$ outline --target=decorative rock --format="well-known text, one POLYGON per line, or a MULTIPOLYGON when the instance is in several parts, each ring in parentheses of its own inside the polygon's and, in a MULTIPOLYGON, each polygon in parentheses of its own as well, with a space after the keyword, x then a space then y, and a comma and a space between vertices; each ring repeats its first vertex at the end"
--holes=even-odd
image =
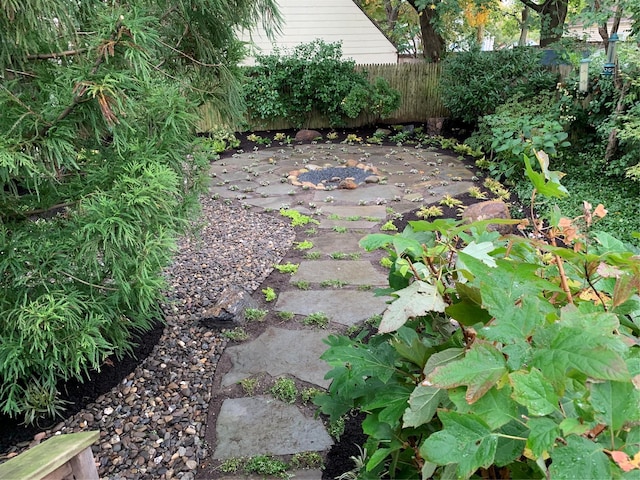
MULTIPOLYGON (((470 205, 463 213, 462 218, 469 223, 476 221, 491 219, 510 219, 511 217, 507 205, 501 201, 486 201, 470 205)), ((491 231, 497 231, 501 234, 504 235, 512 232, 512 225, 505 225, 491 224, 486 228, 491 231)))
POLYGON ((338 187, 340 189, 349 189, 349 190, 358 188, 357 187, 357 185, 354 180, 350 178, 347 178, 339 182, 338 187))
POLYGON ((349 159, 348 161, 347 159, 346 166, 349 167, 355 167, 357 166, 359 162, 358 161, 353 159, 349 159))
POLYGON ((231 328, 245 323, 244 311, 248 308, 258 308, 257 302, 251 298, 250 293, 238 286, 231 286, 224 289, 221 294, 218 304, 211 308, 204 311, 199 320, 201 324, 209 328, 231 328))
POLYGON ((318 138, 322 138, 322 134, 315 130, 304 129, 297 132, 295 137, 295 141, 300 142, 310 142, 318 138))
POLYGON ((443 117, 435 117, 427 120, 427 135, 434 136, 439 136, 442 132, 443 126, 445 118, 443 117))
POLYGON ((374 183, 379 183, 380 179, 377 175, 370 175, 365 179, 365 183, 371 184, 374 183))

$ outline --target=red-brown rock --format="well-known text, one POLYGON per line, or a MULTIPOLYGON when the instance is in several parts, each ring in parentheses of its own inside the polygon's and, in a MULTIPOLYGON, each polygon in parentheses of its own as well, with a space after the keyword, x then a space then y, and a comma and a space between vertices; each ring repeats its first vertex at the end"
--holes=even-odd
POLYGON ((356 183, 353 179, 349 178, 347 178, 339 182, 338 188, 341 189, 356 189, 358 185, 356 183))
POLYGON ((315 130, 304 129, 297 132, 295 137, 295 141, 302 142, 310 142, 319 138, 322 138, 322 134, 315 130))
MULTIPOLYGON (((509 219, 511 218, 508 207, 503 201, 485 201, 471 205, 465 209, 462 218, 469 223, 476 221, 491 219, 509 219)), ((497 231, 501 234, 504 235, 512 232, 512 225, 489 224, 486 230, 497 231)))

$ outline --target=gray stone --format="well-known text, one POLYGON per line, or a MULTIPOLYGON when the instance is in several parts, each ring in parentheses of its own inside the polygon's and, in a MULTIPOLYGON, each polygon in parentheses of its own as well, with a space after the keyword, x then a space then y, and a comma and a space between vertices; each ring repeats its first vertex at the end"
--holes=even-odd
POLYGON ((387 285, 387 276, 373 267, 369 261, 348 261, 326 260, 302 261, 297 271, 291 278, 290 282, 305 281, 312 283, 318 283, 335 280, 351 285, 371 285, 376 286, 387 285))
POLYGON ((329 367, 318 359, 327 348, 323 341, 327 334, 323 331, 310 331, 288 330, 270 327, 255 340, 227 348, 224 354, 229 356, 233 366, 229 372, 222 378, 222 386, 229 386, 245 378, 262 373, 267 373, 274 377, 286 374, 290 374, 303 381, 315 384, 326 388, 330 381, 323 379, 329 367))
POLYGON ((443 117, 435 117, 427 119, 427 129, 426 134, 432 136, 437 136, 441 134, 445 118, 443 117))
POLYGON ((386 218, 386 210, 384 206, 375 205, 341 206, 326 205, 321 207, 324 213, 331 214, 346 218, 354 216, 365 217, 371 217, 379 219, 381 221, 386 218))
POLYGON ((216 424, 217 445, 213 455, 214 459, 222 460, 240 455, 251 456, 262 454, 287 455, 309 451, 323 451, 331 447, 333 442, 326 431, 321 420, 305 417, 296 406, 287 404, 266 396, 258 396, 245 398, 227 399, 222 404, 216 424))
POLYGON ((209 328, 233 328, 246 322, 244 314, 245 309, 250 308, 257 308, 257 303, 251 297, 249 292, 242 288, 237 286, 229 286, 223 290, 216 305, 204 311, 199 318, 200 323, 209 328))
POLYGON ((279 296, 275 307, 277 311, 286 311, 301 315, 308 315, 321 311, 327 315, 330 321, 347 326, 351 326, 383 312, 387 306, 386 302, 390 297, 375 297, 371 291, 363 291, 342 289, 338 290, 328 289, 326 290, 310 290, 306 291, 294 290, 284 292, 279 296))

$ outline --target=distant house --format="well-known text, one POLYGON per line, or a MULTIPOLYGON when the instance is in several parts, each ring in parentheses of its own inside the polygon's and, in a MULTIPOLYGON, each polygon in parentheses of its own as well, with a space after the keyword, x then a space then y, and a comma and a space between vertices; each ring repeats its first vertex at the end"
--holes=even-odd
POLYGON ((254 54, 271 54, 275 45, 281 50, 289 50, 302 43, 308 43, 316 39, 322 39, 327 43, 342 42, 343 58, 353 60, 358 64, 379 64, 398 63, 398 50, 360 8, 351 0, 279 0, 278 4, 283 21, 280 33, 275 35, 272 41, 268 38, 262 26, 257 26, 251 31, 240 31, 240 38, 251 44, 252 55, 245 59, 243 65, 254 65, 254 54))
MULTIPOLYGON (((588 43, 600 43, 603 41, 599 33, 597 25, 593 25, 586 27, 581 23, 576 23, 568 26, 568 36, 574 37, 585 41, 588 43)), ((632 29, 632 22, 631 18, 622 18, 620 22, 617 34, 620 40, 624 42, 630 34, 632 29)), ((610 19, 607 26, 610 33, 611 31, 613 23, 613 19, 610 19)))

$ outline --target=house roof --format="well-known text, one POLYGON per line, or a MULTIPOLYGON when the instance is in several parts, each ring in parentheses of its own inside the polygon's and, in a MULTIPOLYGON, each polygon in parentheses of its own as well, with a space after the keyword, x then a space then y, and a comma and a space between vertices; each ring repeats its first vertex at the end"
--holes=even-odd
MULTIPOLYGON (((270 40, 262 26, 257 26, 253 30, 240 32, 240 39, 252 43, 252 54, 272 54, 275 45, 281 50, 290 50, 302 43, 308 43, 316 39, 321 39, 328 43, 341 42, 344 59, 352 59, 358 64, 396 63, 398 57, 397 50, 391 42, 352 0, 279 0, 279 7, 282 18, 281 31, 270 40)), ((249 65, 255 63, 251 55, 242 64, 249 65)))

